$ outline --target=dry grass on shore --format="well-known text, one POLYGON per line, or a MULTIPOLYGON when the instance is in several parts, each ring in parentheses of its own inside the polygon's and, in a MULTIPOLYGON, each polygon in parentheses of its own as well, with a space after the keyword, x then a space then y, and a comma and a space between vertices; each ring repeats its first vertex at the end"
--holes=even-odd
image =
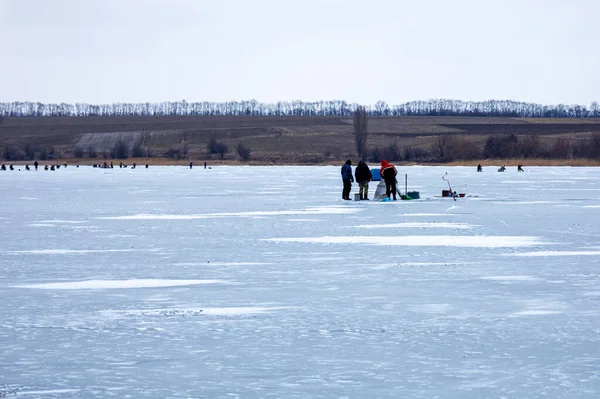
POLYGON ((600 159, 592 160, 594 159, 511 159, 507 160, 493 159, 488 159, 484 160, 464 161, 455 161, 439 165, 458 166, 476 166, 480 163, 483 167, 488 166, 499 166, 503 165, 507 166, 515 166, 519 165, 528 166, 563 166, 586 167, 600 166, 600 159))

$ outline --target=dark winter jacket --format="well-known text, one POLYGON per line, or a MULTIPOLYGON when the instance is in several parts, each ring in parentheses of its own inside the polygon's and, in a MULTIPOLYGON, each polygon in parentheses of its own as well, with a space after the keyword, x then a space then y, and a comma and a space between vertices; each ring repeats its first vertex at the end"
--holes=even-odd
POLYGON ((372 175, 370 170, 366 163, 363 161, 359 161, 359 162, 355 170, 355 175, 356 181, 360 183, 363 182, 367 182, 371 180, 372 179, 372 175))
POLYGON ((396 177, 397 173, 397 171, 394 165, 389 163, 385 160, 381 160, 381 166, 380 173, 384 180, 389 181, 394 181, 396 177))
POLYGON ((341 170, 342 179, 345 180, 355 181, 354 180, 352 174, 351 162, 350 164, 348 160, 342 167, 341 170))

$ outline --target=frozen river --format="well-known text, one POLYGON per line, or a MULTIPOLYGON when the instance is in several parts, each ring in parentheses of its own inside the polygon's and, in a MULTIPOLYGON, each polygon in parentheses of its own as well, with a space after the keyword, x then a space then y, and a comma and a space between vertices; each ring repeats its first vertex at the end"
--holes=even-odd
POLYGON ((167 167, 104 170, 73 166, 53 172, 0 171, 0 396, 40 398, 600 398, 600 168, 529 168, 518 174, 515 167, 502 174, 489 167, 479 174, 469 167, 399 167, 409 178, 409 190, 419 190, 422 200, 389 202, 342 201, 340 167, 216 167, 210 170, 167 167), (468 196, 458 200, 436 198, 447 185, 440 177, 447 172, 453 189, 468 196))

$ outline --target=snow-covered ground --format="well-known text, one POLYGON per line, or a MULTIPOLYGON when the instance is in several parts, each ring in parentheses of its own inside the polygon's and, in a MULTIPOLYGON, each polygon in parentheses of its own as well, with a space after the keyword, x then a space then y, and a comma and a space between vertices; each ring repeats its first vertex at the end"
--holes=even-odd
MULTIPOLYGON (((458 167, 402 167, 399 172, 409 174, 409 189, 421 192, 421 201, 374 202, 342 201, 339 167, 216 167, 210 170, 167 167, 104 170, 73 166, 53 172, 0 171, 0 395, 36 398, 544 398, 599 398, 600 390, 600 168, 528 168, 522 173, 458 167), (447 172, 453 189, 468 196, 456 201, 436 197, 448 186, 440 177, 447 172)), ((371 183, 371 199, 377 183, 371 183)))

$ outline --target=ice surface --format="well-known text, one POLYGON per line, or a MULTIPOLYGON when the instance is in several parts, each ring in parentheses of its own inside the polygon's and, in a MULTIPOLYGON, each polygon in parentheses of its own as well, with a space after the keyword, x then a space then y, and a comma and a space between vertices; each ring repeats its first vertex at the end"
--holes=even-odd
POLYGON ((215 167, 210 170, 173 167, 104 170, 84 167, 47 172, 0 172, 0 397, 53 398, 456 398, 600 398, 600 287, 599 170, 594 168, 527 168, 525 173, 458 167, 399 167, 400 174, 408 173, 409 191, 418 187, 422 200, 388 202, 341 200, 340 167, 215 167), (455 201, 439 197, 447 185, 441 178, 446 172, 454 190, 468 195, 455 201))
POLYGON ((223 283, 223 280, 173 280, 151 279, 132 279, 130 280, 94 280, 67 282, 62 282, 24 285, 14 286, 18 288, 47 289, 56 290, 61 290, 110 289, 137 288, 172 287, 191 285, 223 283))

